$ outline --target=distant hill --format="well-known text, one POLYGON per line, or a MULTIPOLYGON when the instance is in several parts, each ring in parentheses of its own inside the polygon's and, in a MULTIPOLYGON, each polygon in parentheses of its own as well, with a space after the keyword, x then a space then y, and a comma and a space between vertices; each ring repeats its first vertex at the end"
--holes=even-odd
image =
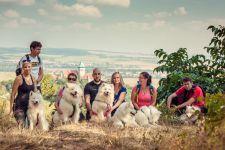
MULTIPOLYGON (((102 55, 104 56, 106 55, 111 56, 115 56, 120 57, 122 54, 125 58, 126 56, 130 57, 132 56, 139 57, 153 57, 153 53, 143 52, 141 50, 137 52, 130 52, 116 51, 98 50, 92 50, 73 48, 43 48, 41 54, 48 55, 55 55, 72 56, 79 56, 92 55, 92 54, 100 56, 102 55)), ((29 53, 29 48, 18 48, 14 47, 10 48, 6 48, 0 47, 0 53, 6 55, 10 54, 12 55, 16 55, 20 54, 29 53)))

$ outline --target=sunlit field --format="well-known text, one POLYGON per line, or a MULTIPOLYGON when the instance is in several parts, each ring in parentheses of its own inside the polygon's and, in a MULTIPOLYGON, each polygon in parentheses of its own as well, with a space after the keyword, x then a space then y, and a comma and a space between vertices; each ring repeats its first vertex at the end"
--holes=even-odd
MULTIPOLYGON (((166 122, 164 117, 160 120, 158 126, 146 128, 142 127, 119 129, 112 127, 110 124, 106 123, 97 124, 84 121, 78 124, 69 124, 56 127, 47 132, 33 130, 32 132, 27 129, 19 130, 15 119, 7 115, 9 106, 8 100, 0 100, 0 137, 1 149, 223 149, 225 138, 224 133, 219 133, 214 138, 210 137, 196 125, 189 126, 167 120, 166 122)), ((51 113, 54 108, 53 106, 49 107, 49 103, 45 101, 46 109, 46 113, 49 123, 51 119, 51 113)))

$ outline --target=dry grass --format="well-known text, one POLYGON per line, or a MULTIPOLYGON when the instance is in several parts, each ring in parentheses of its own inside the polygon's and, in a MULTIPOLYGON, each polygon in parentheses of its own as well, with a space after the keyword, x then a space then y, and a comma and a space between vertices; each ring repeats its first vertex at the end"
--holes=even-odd
MULTIPOLYGON (((161 126, 152 128, 141 128, 143 127, 133 128, 117 129, 108 124, 98 124, 88 123, 85 121, 79 124, 75 125, 65 125, 58 127, 56 127, 48 132, 34 131, 30 132, 29 130, 18 130, 17 125, 14 119, 2 113, 0 121, 0 139, 1 149, 77 149, 75 150, 84 149, 127 149, 125 150, 134 149, 222 149, 225 144, 225 137, 221 135, 216 136, 213 140, 209 140, 209 139, 205 133, 198 133, 198 128, 194 126, 175 125, 168 125, 161 123, 161 126)), ((2 100, 0 100, 0 108, 6 112, 8 111, 2 107, 2 100)), ((6 102, 4 108, 8 107, 6 102)), ((49 114, 51 111, 48 111, 49 114)))

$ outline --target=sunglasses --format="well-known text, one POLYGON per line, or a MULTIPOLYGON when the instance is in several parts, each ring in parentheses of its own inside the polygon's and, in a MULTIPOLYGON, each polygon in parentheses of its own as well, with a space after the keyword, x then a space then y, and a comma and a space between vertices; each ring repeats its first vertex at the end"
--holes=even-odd
POLYGON ((76 78, 68 78, 69 81, 76 81, 76 78))

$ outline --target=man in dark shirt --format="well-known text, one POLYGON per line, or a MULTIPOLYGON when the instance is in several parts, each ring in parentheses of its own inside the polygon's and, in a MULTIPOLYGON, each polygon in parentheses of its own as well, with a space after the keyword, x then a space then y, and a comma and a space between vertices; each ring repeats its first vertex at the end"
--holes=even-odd
POLYGON ((87 111, 86 115, 86 119, 89 120, 93 114, 93 112, 91 106, 98 92, 98 90, 100 86, 103 81, 101 79, 101 72, 99 68, 94 68, 93 71, 92 78, 93 76, 93 81, 90 82, 85 85, 84 92, 84 96, 86 104, 87 111))

